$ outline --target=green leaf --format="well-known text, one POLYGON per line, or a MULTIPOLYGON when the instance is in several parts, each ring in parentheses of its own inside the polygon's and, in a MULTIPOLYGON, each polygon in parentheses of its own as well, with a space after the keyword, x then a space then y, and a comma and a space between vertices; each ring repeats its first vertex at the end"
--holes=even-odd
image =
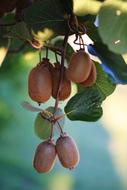
POLYGON ((115 0, 117 1, 111 0, 107 0, 103 5, 100 10, 99 15, 99 31, 102 39, 104 43, 108 45, 109 49, 114 52, 122 54, 127 52, 127 2, 126 2, 122 0, 115 0))
POLYGON ((11 12, 11 13, 6 14, 0 18, 0 24, 5 24, 14 23, 16 21, 15 18, 15 14, 11 12))
POLYGON ((95 63, 96 67, 97 75, 97 79, 95 85, 98 89, 99 87, 99 89, 105 97, 106 97, 112 94, 114 91, 116 87, 116 85, 112 83, 112 82, 109 78, 109 77, 103 70, 100 64, 99 63, 95 63))
POLYGON ((61 0, 62 3, 66 12, 66 13, 71 14, 73 13, 73 0, 61 0))
POLYGON ((72 6, 74 6, 74 10, 73 10, 76 15, 79 16, 83 16, 89 14, 93 14, 93 15, 97 14, 97 13, 99 10, 102 4, 102 3, 95 0, 73 0, 74 5, 72 6))
POLYGON ((0 38, 0 66, 1 66, 7 54, 10 43, 10 41, 6 39, 4 40, 4 44, 3 42, 0 38))
POLYGON ((1 0, 0 3, 0 13, 4 14, 5 13, 13 11, 14 8, 15 10, 16 6, 17 1, 15 0, 10 0, 12 1, 6 0, 1 0))
POLYGON ((0 39, 0 66, 1 66, 7 54, 10 43, 10 40, 6 39, 0 39))
POLYGON ((87 87, 89 88, 85 88, 85 90, 77 94, 73 97, 70 99, 65 108, 65 111, 69 119, 72 120, 90 121, 96 121, 102 116, 103 112, 101 105, 102 101, 104 100, 104 96, 102 96, 102 93, 95 87, 87 87))
POLYGON ((84 16, 77 16, 79 22, 86 22, 87 21, 94 22, 96 18, 96 15, 88 14, 84 16))
MULTIPOLYGON (((41 1, 38 1, 36 2, 24 11, 24 19, 27 24, 36 36, 36 39, 39 34, 40 38, 39 36, 40 39, 42 35, 43 37, 43 32, 46 32, 47 30, 48 39, 49 39, 55 35, 61 35, 65 34, 68 30, 68 25, 67 21, 68 17, 66 10, 64 7, 63 3, 60 2, 62 1, 56 0, 45 0, 41 1)), ((43 38, 42 40, 44 40, 43 38)))
POLYGON ((0 29, 0 66, 1 66, 7 54, 10 44, 10 39, 4 37, 4 34, 5 36, 7 31, 6 27, 2 27, 4 28, 0 29))
POLYGON ((101 42, 102 41, 99 34, 98 30, 94 23, 92 22, 87 21, 86 23, 85 21, 85 26, 87 30, 87 34, 94 42, 98 41, 96 42, 101 42))
POLYGON ((102 43, 98 42, 100 43, 95 42, 93 46, 96 52, 96 56, 98 56, 102 63, 102 65, 104 69, 113 79, 116 83, 125 84, 127 84, 127 65, 122 56, 119 54, 114 53, 110 51, 107 47, 107 46, 102 43))
POLYGON ((32 36, 31 36, 28 28, 27 27, 26 23, 22 21, 23 22, 20 22, 13 26, 10 32, 9 31, 9 36, 15 38, 21 39, 24 40, 29 40, 27 41, 31 40, 32 36))

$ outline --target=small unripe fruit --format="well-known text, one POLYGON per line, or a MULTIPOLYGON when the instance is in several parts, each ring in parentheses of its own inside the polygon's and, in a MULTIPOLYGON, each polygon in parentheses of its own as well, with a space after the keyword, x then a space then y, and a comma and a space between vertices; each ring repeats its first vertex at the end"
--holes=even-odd
MULTIPOLYGON (((68 98, 70 96, 71 92, 71 84, 70 80, 67 79, 66 74, 66 68, 64 67, 63 79, 62 82, 61 89, 59 95, 59 100, 64 100, 68 98)), ((53 86, 52 91, 52 95, 55 100, 57 97, 57 93, 59 85, 60 75, 60 64, 58 63, 56 63, 54 68, 53 66, 51 70, 52 76, 53 86)))
POLYGON ((72 81, 76 83, 80 83, 86 80, 87 79, 89 75, 91 70, 92 64, 90 57, 87 53, 82 50, 78 50, 80 51, 75 52, 72 56, 70 60, 70 61, 66 74, 67 72, 67 78, 72 81))
POLYGON ((54 107, 50 106, 52 107, 49 107, 45 110, 47 110, 53 114, 54 114, 55 120, 56 118, 57 120, 56 124, 55 122, 54 124, 54 128, 57 128, 58 126, 58 122, 57 124, 58 121, 60 125, 63 129, 65 122, 65 116, 63 110, 61 108, 57 108, 57 111, 54 113, 54 107))
POLYGON ((39 113, 36 118, 35 120, 34 127, 35 134, 41 139, 48 139, 49 138, 51 134, 51 130, 52 126, 51 127, 51 122, 50 122, 46 119, 41 116, 41 113, 39 113))
POLYGON ((63 167, 67 168, 72 169, 78 164, 79 160, 79 152, 77 147, 76 144, 73 139, 66 135, 62 135, 64 136, 60 136, 57 141, 56 144, 56 149, 58 156, 59 159, 63 167))
MULTIPOLYGON (((63 128, 65 121, 65 119, 63 111, 62 111, 59 107, 55 113, 54 112, 54 107, 48 107, 45 111, 44 109, 45 113, 45 117, 42 116, 41 113, 38 113, 35 120, 34 127, 34 131, 37 136, 41 139, 49 139, 49 138, 51 134, 52 128, 52 124, 48 119, 53 116, 53 112, 54 113, 54 117, 59 119, 57 121, 53 126, 55 128, 53 129, 58 128, 58 123, 57 123, 58 121, 62 128, 63 128), (62 116, 61 117, 61 118, 58 117, 62 116)), ((54 131, 55 133, 55 130, 54 131)))
POLYGON ((92 65, 91 71, 87 79, 81 83, 84 87, 89 87, 93 85, 96 81, 97 75, 96 71, 96 67, 94 63, 92 65))
POLYGON ((41 143, 40 143, 37 148, 35 154, 34 158, 33 165, 37 172, 41 173, 45 173, 51 171, 52 167, 53 168, 56 156, 56 154, 55 145, 50 141, 45 141, 41 143))
POLYGON ((28 89, 29 95, 31 98, 33 100, 39 103, 43 103, 47 101, 50 97, 52 92, 52 81, 51 74, 49 70, 50 64, 48 60, 49 59, 43 59, 43 61, 34 68, 31 71, 29 75, 28 84, 28 89))

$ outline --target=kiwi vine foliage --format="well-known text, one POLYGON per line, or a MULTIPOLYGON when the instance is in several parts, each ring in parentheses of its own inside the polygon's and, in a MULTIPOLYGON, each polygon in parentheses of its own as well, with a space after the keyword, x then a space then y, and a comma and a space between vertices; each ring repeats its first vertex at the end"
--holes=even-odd
MULTIPOLYGON (((18 126, 21 121, 24 117, 24 111, 20 111, 19 105, 15 103, 16 99, 21 102, 23 93, 27 98, 26 89, 27 87, 23 85, 27 79, 22 77, 22 72, 26 71, 27 65, 23 67, 21 65, 25 63, 22 53, 36 52, 38 50, 35 50, 29 46, 21 50, 21 53, 10 54, 13 50, 21 45, 25 41, 31 41, 34 36, 39 42, 43 44, 43 41, 55 38, 53 37, 64 35, 68 27, 67 23, 66 14, 69 14, 72 10, 76 14, 79 20, 84 23, 87 28, 87 33, 94 42, 94 45, 88 45, 88 50, 91 55, 95 55, 101 61, 102 65, 96 65, 98 76, 96 84, 92 87, 78 93, 65 107, 65 112, 69 112, 71 105, 80 109, 68 116, 72 120, 92 121, 101 117, 102 113, 101 105, 104 100, 108 96, 114 91, 117 84, 127 84, 127 67, 124 58, 124 54, 127 53, 126 22, 127 18, 126 1, 122 0, 105 0, 107 1, 87 0, 62 1, 54 0, 37 0, 34 4, 23 7, 23 14, 19 16, 18 23, 11 26, 1 26, 15 22, 14 12, 8 12, 8 14, 4 15, 0 11, 0 54, 4 57, 0 59, 2 66, 0 70, 1 74, 1 91, 0 89, 1 97, 1 109, 2 107, 0 122, 2 124, 1 131, 1 150, 4 152, 1 155, 1 166, 4 172, 2 179, 6 182, 6 187, 2 186, 2 190, 18 188, 25 189, 35 189, 34 184, 39 190, 41 182, 45 187, 45 179, 37 178, 35 174, 31 172, 31 167, 27 165, 28 162, 26 161, 26 166, 23 166, 25 158, 24 156, 24 149, 26 154, 30 154, 22 146, 22 140, 18 141, 19 130, 15 131, 16 125, 18 126), (88 96, 94 101, 95 95, 97 98, 97 117, 94 116, 89 108, 92 103, 88 96), (9 172, 16 175, 15 179, 11 180, 12 185, 7 186, 7 179, 3 178, 5 174, 9 178, 13 176, 9 172), (19 159, 19 147, 16 147, 15 140, 11 138, 16 137, 17 141, 22 148, 22 152, 19 159), (15 147, 16 153, 15 156, 7 150, 7 146, 15 147), (25 176, 25 181, 23 177, 22 178, 23 182, 21 186, 17 182, 17 188, 15 184, 15 180, 19 180, 20 176, 25 176), (99 23, 97 28, 94 24, 97 15, 99 15, 99 23), (6 94, 6 89, 8 89, 9 95, 9 99, 6 94), (31 181, 27 186, 23 184, 31 181), (86 101, 88 105, 81 104, 86 101), (8 126, 12 126, 11 130, 10 132, 8 126), (27 170, 29 168, 29 175, 27 175, 27 170), (4 46, 4 53, 1 54, 2 51, 4 46), (7 142, 4 136, 4 134, 6 134, 7 142), (20 95, 16 93, 20 90, 20 95), (15 118, 15 123, 11 120, 15 118), (36 182, 36 181, 38 181, 38 187, 36 182), (7 131, 5 132, 4 126, 7 131), (38 33, 39 30, 42 33, 38 33)), ((71 48, 68 44, 67 53, 67 58, 70 57, 71 48)), ((25 143, 31 144, 33 140, 29 141, 25 136, 25 143)), ((2 0, 0 4, 12 2, 13 1, 2 0)), ((120 189, 119 180, 116 184, 115 189, 120 189)), ((22 129, 26 130, 25 128, 21 128, 20 131, 23 139, 24 133, 22 129)), ((31 128, 29 127, 26 132, 30 132, 31 128)), ((29 120, 33 118, 28 114, 29 120)), ((27 125, 26 120, 23 126, 27 125)), ((32 122, 27 122, 31 125, 32 125, 32 122)), ((28 156, 30 160, 32 155, 28 156)), ((54 46, 58 42, 53 43, 54 46)))
MULTIPOLYGON (((77 120, 75 119, 84 120, 87 116, 92 121, 92 116, 93 114, 89 108, 94 104, 88 100, 89 104, 86 108, 80 104, 82 102, 87 101, 86 93, 88 90, 90 95, 94 100, 94 91, 101 97, 96 103, 96 107, 92 106, 92 110, 96 109, 95 114, 97 111, 97 118, 94 114, 95 120, 99 119, 103 114, 97 109, 98 105, 100 110, 101 104, 105 98, 113 92, 117 84, 127 84, 127 66, 123 57, 123 54, 127 53, 126 44, 126 22, 120 25, 126 20, 127 15, 127 11, 125 7, 127 1, 119 0, 115 1, 111 0, 101 1, 94 0, 90 1, 82 0, 83 1, 71 0, 67 1, 53 0, 43 0, 31 1, 25 0, 19 3, 18 0, 13 0, 10 4, 11 8, 4 8, 10 5, 8 0, 5 1, 1 1, 1 14, 0 21, 1 25, 0 35, 1 33, 0 44, 1 48, 5 46, 6 51, 2 60, 3 60, 7 52, 11 51, 12 47, 16 47, 16 43, 23 43, 26 41, 31 44, 32 43, 32 39, 36 39, 40 44, 44 45, 44 41, 53 39, 58 36, 64 35, 69 28, 68 23, 69 15, 73 14, 77 16, 78 22, 80 22, 86 27, 87 35, 94 41, 94 45, 88 43, 88 50, 90 54, 96 56, 102 64, 100 66, 101 68, 97 68, 97 79, 96 83, 93 87, 84 89, 84 95, 82 99, 80 94, 75 95, 74 100, 77 96, 80 102, 79 110, 78 107, 76 114, 70 114, 68 119, 77 120), (2 6, 8 14, 3 16, 2 6), (16 5, 16 12, 9 12, 15 7, 16 5), (15 23, 9 26, 8 23, 15 23), (99 78, 103 81, 101 83, 99 78), (96 19, 96 25, 94 24, 96 19), (84 113, 84 119, 82 116, 84 113), (88 115, 85 114, 87 111, 88 115), (102 71, 100 71, 102 67, 102 71)), ((65 112, 69 112, 72 111, 70 107, 72 100, 74 104, 73 97, 68 103, 65 108, 65 112)), ((68 59, 70 55, 70 48, 69 44, 66 52, 68 59)), ((53 47, 57 41, 57 37, 54 43, 54 40, 52 43, 53 47)), ((29 46, 26 50, 34 49, 29 46)))

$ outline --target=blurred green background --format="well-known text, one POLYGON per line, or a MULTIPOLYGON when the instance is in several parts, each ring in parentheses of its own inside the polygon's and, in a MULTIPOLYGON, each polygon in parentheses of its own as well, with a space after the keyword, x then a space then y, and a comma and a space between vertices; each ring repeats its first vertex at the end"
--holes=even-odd
MULTIPOLYGON (((1 68, 0 69, 0 190, 126 190, 127 172, 127 112, 125 102, 122 105, 120 101, 127 97, 127 91, 125 87, 120 90, 118 89, 115 94, 108 98, 104 105, 104 115, 101 121, 95 123, 79 122, 72 122, 66 119, 65 129, 77 142, 80 152, 81 159, 77 168, 71 171, 65 169, 57 162, 54 169, 48 174, 39 174, 32 168, 32 161, 35 149, 40 142, 40 140, 35 136, 33 127, 36 114, 28 111, 21 107, 21 102, 25 100, 33 103, 29 98, 27 92, 27 80, 29 71, 38 61, 38 55, 35 53, 30 53, 20 54, 8 55, 1 68), (124 118, 120 118, 123 116, 124 114, 124 118)), ((54 103, 52 99, 48 104, 41 107, 43 108, 54 103)), ((53 57, 51 54, 51 58, 53 62, 53 57)), ((63 107, 63 104, 59 104, 63 107)))

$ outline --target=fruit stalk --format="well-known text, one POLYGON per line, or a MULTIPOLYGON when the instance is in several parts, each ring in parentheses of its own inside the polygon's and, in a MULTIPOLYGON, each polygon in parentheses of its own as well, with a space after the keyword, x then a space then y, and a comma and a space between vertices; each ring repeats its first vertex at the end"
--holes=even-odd
POLYGON ((50 45, 44 45, 45 48, 47 48, 57 54, 61 56, 61 49, 50 45))
POLYGON ((59 99, 59 95, 61 88, 63 79, 64 71, 64 65, 66 50, 66 48, 69 35, 69 30, 65 35, 62 47, 61 48, 61 59, 60 74, 59 83, 57 93, 57 95, 54 108, 54 113, 57 111, 58 107, 59 99))

